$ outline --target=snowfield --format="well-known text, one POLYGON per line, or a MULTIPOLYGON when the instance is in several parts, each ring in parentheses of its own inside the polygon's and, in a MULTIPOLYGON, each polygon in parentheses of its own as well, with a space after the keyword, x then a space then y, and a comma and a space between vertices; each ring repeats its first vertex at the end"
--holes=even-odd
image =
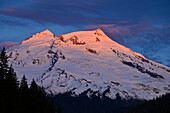
POLYGON ((38 84, 45 87, 47 92, 55 94, 70 91, 77 95, 89 89, 90 89, 97 94, 101 94, 108 89, 110 90, 105 95, 114 99, 117 92, 124 98, 128 99, 128 98, 151 99, 157 96, 170 92, 170 68, 160 64, 147 59, 142 55, 133 51, 126 47, 117 43, 104 34, 104 32, 100 29, 92 31, 85 31, 75 32, 67 34, 57 37, 52 33, 48 30, 38 33, 29 38, 25 40, 20 44, 7 50, 7 53, 9 57, 9 63, 12 64, 20 80, 25 74, 30 84, 33 78, 35 79, 38 84))

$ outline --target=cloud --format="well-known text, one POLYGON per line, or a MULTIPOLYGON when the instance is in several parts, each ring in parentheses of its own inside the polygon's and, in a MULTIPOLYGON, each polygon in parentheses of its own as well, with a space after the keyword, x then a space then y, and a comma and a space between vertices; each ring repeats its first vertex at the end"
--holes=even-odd
POLYGON ((0 19, 0 22, 3 23, 7 24, 11 26, 27 26, 28 24, 22 22, 11 20, 4 19, 6 20, 2 19, 0 19))
POLYGON ((13 5, 7 7, 7 6, 0 9, 0 14, 4 14, 18 17, 23 18, 31 19, 31 20, 39 22, 46 22, 53 23, 61 25, 73 25, 78 26, 82 25, 103 24, 112 24, 110 23, 118 24, 121 20, 121 22, 128 21, 140 23, 144 22, 151 23, 163 21, 169 21, 170 19, 170 12, 169 1, 167 0, 161 1, 163 0, 149 0, 151 1, 145 0, 141 0, 137 2, 135 1, 137 0, 118 0, 120 1, 114 0, 105 0, 107 1, 99 0, 88 0, 84 1, 80 0, 38 0, 34 1, 29 2, 31 3, 23 4, 23 3, 19 5, 13 3, 13 5))
POLYGON ((4 47, 7 49, 10 47, 20 44, 16 42, 0 42, 0 50, 4 47))

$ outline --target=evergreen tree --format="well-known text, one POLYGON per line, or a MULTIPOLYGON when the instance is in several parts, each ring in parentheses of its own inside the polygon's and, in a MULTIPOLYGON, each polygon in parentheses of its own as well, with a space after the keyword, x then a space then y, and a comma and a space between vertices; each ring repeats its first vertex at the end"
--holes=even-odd
POLYGON ((116 96, 117 101, 120 102, 121 101, 121 97, 119 93, 117 93, 116 96))
POLYGON ((5 49, 4 47, 0 54, 0 92, 3 92, 4 88, 3 85, 4 87, 4 83, 5 81, 4 80, 7 74, 8 70, 7 58, 8 58, 6 55, 5 49))
POLYGON ((0 98, 1 98, 0 100, 2 100, 1 107, 2 112, 10 112, 10 111, 12 108, 14 113, 17 111, 17 104, 14 103, 18 103, 17 97, 18 83, 16 73, 15 74, 13 67, 12 69, 12 64, 9 68, 8 63, 8 58, 5 51, 5 49, 4 47, 0 55, 0 98))
POLYGON ((19 84, 15 71, 14 73, 14 69, 12 67, 12 65, 11 65, 8 70, 8 74, 7 72, 5 79, 6 83, 6 87, 8 91, 9 90, 11 89, 11 93, 17 90, 18 88, 18 84, 19 84))
POLYGON ((3 47, 3 51, 2 50, 1 54, 0 55, 0 113, 4 113, 5 105, 5 99, 4 94, 5 96, 4 91, 4 77, 5 79, 4 75, 4 71, 5 71, 3 67, 4 67, 3 64, 3 60, 4 62, 3 58, 4 60, 3 55, 4 53, 2 55, 2 53, 3 52, 5 52, 3 47))
POLYGON ((21 81, 19 90, 20 94, 20 105, 22 109, 20 109, 20 112, 25 113, 29 113, 31 112, 30 108, 31 109, 30 105, 31 99, 29 95, 30 95, 29 90, 28 83, 27 85, 27 80, 25 76, 26 75, 24 75, 21 81))
POLYGON ((53 104, 54 103, 52 103, 48 101, 47 100, 45 92, 43 87, 39 87, 36 83, 34 79, 33 78, 30 88, 30 92, 31 100, 35 100, 34 101, 32 104, 32 109, 33 109, 35 113, 45 113, 49 112, 50 113, 54 113, 55 111, 53 104))
POLYGON ((39 88, 34 79, 33 79, 31 83, 30 90, 31 93, 34 94, 38 94, 38 92, 39 88))
POLYGON ((6 92, 7 93, 6 89, 5 85, 6 87, 6 80, 5 79, 7 75, 8 71, 7 56, 6 55, 5 48, 3 48, 0 54, 0 101, 1 111, 2 113, 6 111, 7 103, 7 96, 6 92))
POLYGON ((2 52, 1 50, 0 59, 0 72, 1 76, 4 76, 4 78, 6 74, 7 74, 9 66, 8 65, 8 59, 7 61, 8 58, 5 51, 5 48, 3 48, 2 52))
POLYGON ((20 88, 19 88, 22 93, 28 93, 29 88, 28 87, 27 80, 25 76, 26 75, 24 75, 21 81, 20 88))

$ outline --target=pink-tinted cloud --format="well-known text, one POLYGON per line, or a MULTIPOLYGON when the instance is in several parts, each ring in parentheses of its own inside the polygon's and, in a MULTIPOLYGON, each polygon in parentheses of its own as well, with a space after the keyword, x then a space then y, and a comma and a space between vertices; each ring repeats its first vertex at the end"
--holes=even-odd
POLYGON ((4 47, 7 49, 11 47, 19 44, 20 43, 14 42, 0 42, 0 49, 2 49, 4 47))
POLYGON ((104 25, 99 25, 102 27, 113 27, 117 25, 115 24, 108 24, 104 25))
POLYGON ((107 1, 99 0, 35 0, 37 1, 29 0, 24 0, 27 4, 23 3, 19 5, 18 6, 18 2, 13 2, 13 5, 8 6, 1 8, 0 9, 0 14, 15 16, 17 17, 30 19, 34 21, 42 22, 46 22, 58 24, 63 25, 77 25, 108 24, 112 23, 121 24, 126 24, 126 21, 137 22, 139 23, 144 22, 144 23, 148 22, 152 23, 162 21, 169 21, 170 17, 169 13, 169 9, 170 9, 168 5, 169 1, 167 0, 161 1, 163 0, 156 0, 158 1, 153 0, 147 1, 149 0, 139 0, 137 3, 136 0, 105 0, 107 1))

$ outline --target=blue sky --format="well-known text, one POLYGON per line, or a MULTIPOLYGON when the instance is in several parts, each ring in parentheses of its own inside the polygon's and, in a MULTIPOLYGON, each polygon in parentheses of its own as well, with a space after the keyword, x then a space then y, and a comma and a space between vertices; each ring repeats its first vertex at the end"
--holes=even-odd
POLYGON ((14 0, 0 0, 0 43, 9 42, 20 42, 30 36, 38 32, 40 32, 48 28, 54 33, 58 35, 75 31, 86 30, 92 30, 97 28, 101 28, 105 33, 115 41, 128 47, 135 51, 139 52, 149 59, 159 62, 165 65, 170 66, 170 46, 170 0, 14 0))

